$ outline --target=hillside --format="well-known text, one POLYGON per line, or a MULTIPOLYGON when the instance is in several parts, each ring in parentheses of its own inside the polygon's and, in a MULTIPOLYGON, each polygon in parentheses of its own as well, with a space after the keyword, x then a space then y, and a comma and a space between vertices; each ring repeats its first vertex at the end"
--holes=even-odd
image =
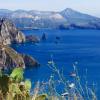
POLYGON ((32 10, 28 11, 22 10, 11 11, 6 9, 1 9, 0 12, 0 17, 5 17, 11 19, 15 24, 18 28, 30 28, 34 29, 45 28, 59 28, 57 29, 62 28, 68 29, 79 28, 87 28, 100 29, 100 18, 95 17, 87 14, 84 14, 82 13, 69 8, 68 8, 64 10, 59 12, 49 11, 40 11, 32 10))

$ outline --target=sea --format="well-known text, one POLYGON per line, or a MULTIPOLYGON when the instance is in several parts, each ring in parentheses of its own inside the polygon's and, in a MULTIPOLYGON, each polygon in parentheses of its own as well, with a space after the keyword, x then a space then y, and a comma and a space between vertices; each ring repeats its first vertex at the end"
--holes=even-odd
MULTIPOLYGON (((67 79, 69 79, 69 75, 73 70, 73 64, 77 62, 77 67, 78 73, 80 77, 81 83, 84 85, 83 83, 87 81, 88 85, 88 87, 92 87, 93 86, 95 87, 95 91, 99 99, 100 99, 100 57, 100 30, 84 29, 63 30, 54 29, 37 29, 33 30, 22 30, 22 32, 26 35, 34 35, 39 37, 40 38, 40 42, 39 43, 35 43, 15 44, 12 47, 20 53, 24 53, 29 55, 35 58, 40 64, 40 66, 38 67, 29 68, 27 67, 24 74, 25 78, 30 79, 31 79, 33 85, 34 87, 35 82, 39 81, 42 82, 49 82, 47 81, 51 78, 49 77, 54 74, 54 73, 50 67, 48 66, 48 62, 49 62, 53 59, 58 69, 61 71, 63 70, 64 77, 67 79), (45 34, 46 38, 47 39, 42 40, 42 35, 45 34)), ((59 87, 58 92, 62 93, 62 91, 61 87, 59 87)), ((59 79, 57 76, 56 77, 56 79, 59 79)))

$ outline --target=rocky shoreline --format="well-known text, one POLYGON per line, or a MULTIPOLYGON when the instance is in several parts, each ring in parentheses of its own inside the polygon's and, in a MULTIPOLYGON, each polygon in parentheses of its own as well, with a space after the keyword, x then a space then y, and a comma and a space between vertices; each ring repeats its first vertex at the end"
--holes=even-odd
POLYGON ((17 51, 10 47, 11 44, 15 43, 19 43, 32 42, 37 42, 38 38, 37 38, 33 36, 32 35, 30 40, 30 36, 27 36, 27 37, 20 31, 19 31, 11 21, 7 19, 1 19, 0 22, 0 68, 3 69, 1 68, 5 69, 9 69, 17 67, 20 67, 25 68, 27 66, 34 67, 39 65, 38 61, 31 57, 31 56, 23 54, 19 54, 17 51))

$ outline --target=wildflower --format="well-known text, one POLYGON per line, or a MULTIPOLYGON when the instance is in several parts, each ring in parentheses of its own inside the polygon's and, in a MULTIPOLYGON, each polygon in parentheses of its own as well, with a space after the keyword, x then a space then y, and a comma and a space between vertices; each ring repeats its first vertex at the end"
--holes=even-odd
POLYGON ((52 64, 54 62, 52 61, 48 61, 48 64, 52 64))
POLYGON ((72 82, 69 86, 69 88, 74 88, 75 86, 74 82, 73 84, 72 82))
POLYGON ((68 96, 69 94, 70 93, 66 92, 62 94, 60 95, 62 96, 68 96))
POLYGON ((71 78, 72 77, 76 77, 76 73, 75 72, 71 72, 73 73, 70 73, 71 78))

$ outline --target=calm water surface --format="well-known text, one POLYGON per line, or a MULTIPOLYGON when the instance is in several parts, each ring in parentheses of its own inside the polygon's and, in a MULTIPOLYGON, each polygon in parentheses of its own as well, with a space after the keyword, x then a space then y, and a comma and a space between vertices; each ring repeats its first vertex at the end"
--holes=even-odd
POLYGON ((13 45, 13 46, 18 52, 28 54, 32 56, 38 60, 40 62, 41 66, 38 68, 31 69, 27 69, 25 72, 25 77, 27 78, 31 78, 33 81, 33 85, 34 83, 34 82, 39 80, 42 81, 47 81, 52 73, 50 68, 47 66, 47 62, 51 59, 50 57, 52 53, 54 60, 58 66, 59 69, 64 69, 64 74, 66 78, 72 70, 72 64, 77 61, 78 63, 78 67, 79 73, 81 77, 85 77, 84 76, 87 68, 88 72, 87 77, 89 85, 90 85, 94 82, 96 86, 96 89, 98 93, 98 97, 100 94, 100 86, 99 88, 100 82, 100 30, 24 30, 25 35, 28 35, 33 34, 39 36, 41 39, 42 34, 45 33, 47 37, 47 39, 46 41, 42 41, 39 43, 34 45, 33 43, 24 44, 20 45, 13 45), (59 41, 58 39, 57 41, 56 37, 60 37, 59 41))

